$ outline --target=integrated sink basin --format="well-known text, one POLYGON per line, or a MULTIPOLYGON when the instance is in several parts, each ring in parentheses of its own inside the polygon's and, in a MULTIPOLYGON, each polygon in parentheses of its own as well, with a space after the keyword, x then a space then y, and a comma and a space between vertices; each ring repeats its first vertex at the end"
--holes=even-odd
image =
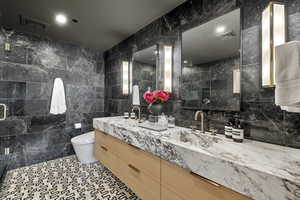
POLYGON ((173 141, 171 142, 181 143, 185 145, 190 145, 194 147, 207 148, 208 148, 218 142, 222 141, 222 138, 214 135, 210 135, 210 133, 204 133, 200 131, 196 130, 192 130, 186 129, 184 130, 171 133, 168 137, 167 135, 168 140, 173 141))

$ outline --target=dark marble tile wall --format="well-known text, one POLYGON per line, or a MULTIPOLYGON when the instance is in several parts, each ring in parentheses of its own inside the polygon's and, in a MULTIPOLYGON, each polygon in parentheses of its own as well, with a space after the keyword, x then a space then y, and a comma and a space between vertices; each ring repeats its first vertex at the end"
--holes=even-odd
POLYGON ((94 50, 83 48, 79 46, 42 37, 15 31, 10 40, 12 49, 11 52, 4 52, 4 35, 0 31, 0 103, 5 103, 9 106, 8 119, 0 122, 0 165, 9 164, 10 169, 28 165, 56 158, 74 153, 70 140, 72 137, 83 133, 92 130, 92 119, 95 117, 104 117, 104 93, 105 89, 104 84, 104 63, 103 54, 94 50), (53 115, 49 114, 51 97, 54 79, 58 77, 63 79, 66 93, 67 113, 60 115, 53 115), (74 130, 74 123, 82 122, 82 129, 74 130), (4 148, 9 148, 10 154, 4 155, 4 148))
MULTIPOLYGON (((242 80, 241 108, 240 115, 245 125, 247 137, 256 140, 300 148, 300 114, 293 114, 282 111, 274 103, 274 89, 265 89, 261 87, 261 44, 261 12, 271 0, 242 0, 238 1, 232 0, 188 0, 188 1, 144 28, 129 38, 114 47, 105 53, 105 67, 108 73, 106 83, 109 83, 107 89, 108 93, 107 100, 107 113, 111 115, 117 115, 128 109, 129 104, 126 96, 121 96, 119 88, 113 89, 109 84, 117 85, 120 74, 120 61, 126 57, 129 58, 138 48, 150 46, 163 38, 167 41, 169 37, 177 37, 173 45, 176 50, 174 53, 174 65, 173 98, 166 106, 168 111, 177 117, 176 124, 183 126, 190 126, 193 120, 194 110, 186 110, 182 108, 182 103, 180 99, 181 93, 181 31, 205 22, 222 15, 238 7, 242 7, 242 18, 241 58, 242 80)), ((288 40, 300 40, 300 0, 279 0, 286 4, 288 16, 288 40)), ((219 128, 222 133, 227 114, 223 112, 210 112, 210 118, 211 124, 219 128)))

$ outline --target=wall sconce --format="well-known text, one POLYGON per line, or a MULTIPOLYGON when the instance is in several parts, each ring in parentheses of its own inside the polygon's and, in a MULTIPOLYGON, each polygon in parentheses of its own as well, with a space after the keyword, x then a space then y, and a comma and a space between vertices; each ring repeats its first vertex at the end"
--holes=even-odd
POLYGON ((240 85, 241 81, 241 74, 240 69, 234 69, 233 72, 233 94, 240 94, 241 89, 240 85))
POLYGON ((123 61, 122 64, 122 91, 123 95, 128 95, 129 91, 129 62, 127 61, 123 61))
POLYGON ((171 46, 164 46, 164 90, 171 93, 172 91, 172 69, 173 51, 173 47, 171 46))
POLYGON ((132 94, 133 88, 133 59, 129 64, 129 93, 132 94))
POLYGON ((270 2, 267 8, 263 11, 262 16, 262 83, 263 87, 275 87, 276 83, 275 76, 275 47, 279 45, 284 44, 286 40, 286 20, 285 5, 281 3, 270 2))

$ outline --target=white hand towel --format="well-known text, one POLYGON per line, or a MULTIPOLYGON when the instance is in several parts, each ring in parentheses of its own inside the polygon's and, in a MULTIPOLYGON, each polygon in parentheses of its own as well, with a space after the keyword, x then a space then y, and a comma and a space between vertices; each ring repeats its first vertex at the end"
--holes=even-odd
POLYGON ((135 106, 139 106, 140 104, 139 88, 139 87, 138 85, 134 85, 133 87, 132 100, 132 104, 135 106))
POLYGON ((65 91, 63 82, 61 78, 56 78, 54 82, 54 84, 52 94, 51 102, 50 113, 55 115, 58 114, 62 114, 66 112, 66 106, 65 91))
POLYGON ((285 110, 289 112, 300 112, 300 53, 300 41, 292 41, 294 42, 289 42, 282 45, 277 46, 275 50, 275 61, 276 65, 275 76, 276 83, 275 96, 275 104, 281 106, 281 109, 285 110))

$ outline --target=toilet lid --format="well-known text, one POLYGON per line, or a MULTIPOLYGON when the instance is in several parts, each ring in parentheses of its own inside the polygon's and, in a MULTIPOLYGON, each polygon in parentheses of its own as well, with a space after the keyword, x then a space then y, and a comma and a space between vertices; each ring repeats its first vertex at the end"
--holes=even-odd
POLYGON ((89 132, 75 137, 71 139, 71 142, 77 144, 89 144, 94 143, 95 139, 95 135, 93 130, 92 132, 89 132))

